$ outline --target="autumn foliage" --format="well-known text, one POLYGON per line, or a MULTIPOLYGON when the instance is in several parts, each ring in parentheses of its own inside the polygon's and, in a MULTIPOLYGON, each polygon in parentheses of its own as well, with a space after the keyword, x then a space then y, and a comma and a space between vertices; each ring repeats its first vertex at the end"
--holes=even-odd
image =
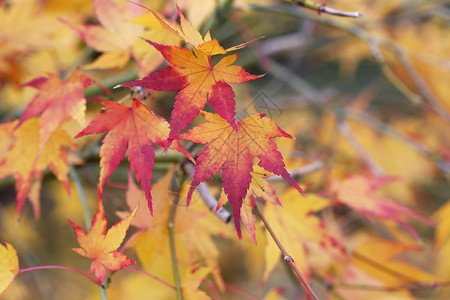
POLYGON ((449 193, 450 153, 449 50, 448 5, 442 2, 335 0, 326 5, 311 1, 158 1, 92 0, 60 1, 0 1, 0 272, 0 296, 9 299, 297 299, 445 299, 450 296, 450 266, 447 257, 450 250, 449 193))

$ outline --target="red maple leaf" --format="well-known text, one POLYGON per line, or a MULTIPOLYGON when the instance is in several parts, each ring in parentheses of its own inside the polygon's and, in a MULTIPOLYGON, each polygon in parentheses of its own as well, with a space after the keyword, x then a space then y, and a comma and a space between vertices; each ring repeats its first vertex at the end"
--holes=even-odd
POLYGON ((140 80, 121 84, 117 87, 139 86, 162 91, 169 91, 180 90, 177 95, 175 104, 171 114, 171 130, 169 138, 173 138, 196 118, 199 112, 206 105, 207 99, 212 107, 220 116, 228 121, 236 131, 237 127, 234 117, 235 113, 235 94, 230 84, 241 83, 261 77, 247 73, 241 66, 232 65, 238 57, 238 54, 229 55, 220 60, 217 64, 213 65, 211 61, 212 55, 206 53, 202 50, 194 48, 193 52, 189 49, 178 47, 161 45, 148 40, 146 41, 155 47, 171 65, 140 80))
POLYGON ((179 138, 189 140, 196 143, 207 143, 199 154, 196 162, 194 175, 188 195, 188 205, 193 192, 198 184, 210 178, 221 170, 224 190, 233 209, 235 225, 239 238, 242 238, 240 227, 240 211, 243 199, 246 195, 249 188, 252 177, 250 173, 253 169, 253 158, 257 157, 259 160, 258 165, 268 171, 281 176, 301 193, 303 193, 302 189, 286 170, 281 153, 277 149, 277 144, 270 139, 277 137, 292 137, 279 128, 275 122, 261 114, 257 114, 237 122, 237 133, 227 121, 218 115, 202 111, 202 115, 210 122, 201 124, 180 135, 179 138))
POLYGON ((107 222, 102 202, 99 200, 98 208, 94 216, 89 233, 88 233, 69 219, 76 236, 78 242, 82 248, 73 248, 74 251, 81 255, 93 259, 89 273, 95 273, 96 277, 103 283, 106 277, 106 268, 112 272, 119 270, 127 266, 135 264, 136 263, 121 252, 116 251, 123 241, 126 235, 127 231, 136 212, 137 206, 129 216, 123 219, 107 230, 107 222))
MULTIPOLYGON (((115 102, 100 102, 109 110, 102 110, 90 123, 87 127, 77 134, 77 138, 85 135, 102 133, 109 131, 103 140, 100 152, 101 159, 100 162, 101 169, 98 187, 99 197, 102 197, 104 184, 108 178, 124 157, 128 148, 128 157, 132 172, 136 172, 136 178, 141 184, 145 192, 150 212, 152 212, 151 193, 151 181, 153 173, 155 152, 153 142, 163 147, 167 147, 167 140, 169 133, 169 124, 161 117, 157 116, 143 104, 134 98, 131 107, 128 107, 115 102)), ((170 147, 181 152, 191 159, 193 159, 179 143, 175 143, 170 147)))

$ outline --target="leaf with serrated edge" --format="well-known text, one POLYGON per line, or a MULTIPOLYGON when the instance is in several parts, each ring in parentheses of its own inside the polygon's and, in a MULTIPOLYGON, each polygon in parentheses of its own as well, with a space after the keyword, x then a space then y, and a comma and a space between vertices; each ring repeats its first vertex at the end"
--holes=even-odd
POLYGON ((277 126, 275 122, 261 114, 254 115, 237 122, 237 133, 228 122, 219 115, 206 112, 201 112, 209 123, 203 123, 180 135, 179 138, 189 140, 195 143, 202 143, 207 144, 199 154, 196 162, 194 175, 188 195, 188 204, 196 186, 222 170, 223 187, 233 209, 234 221, 238 236, 242 238, 240 227, 240 211, 243 199, 246 195, 251 181, 251 174, 253 163, 252 159, 256 157, 259 159, 258 165, 268 171, 281 176, 301 193, 303 193, 301 188, 285 169, 282 156, 272 138, 279 137, 292 137, 277 126))
POLYGON ((23 113, 17 126, 18 127, 26 121, 33 117, 41 116, 40 129, 40 134, 41 146, 43 146, 50 136, 63 121, 70 118, 76 120, 80 125, 84 126, 86 106, 86 100, 82 91, 92 83, 91 79, 85 75, 79 74, 78 68, 68 80, 64 80, 53 74, 49 74, 48 77, 41 77, 21 85, 37 88, 39 92, 28 105, 23 113))
POLYGON ((122 87, 133 86, 140 86, 152 89, 164 91, 180 90, 177 95, 175 104, 171 114, 171 127, 170 138, 174 138, 178 134, 196 118, 199 112, 206 105, 207 99, 214 110, 231 124, 236 131, 237 129, 234 117, 235 113, 235 94, 230 84, 241 83, 261 77, 247 73, 241 66, 232 65, 239 56, 236 54, 227 56, 222 59, 216 64, 212 65, 210 56, 199 50, 195 49, 193 53, 190 49, 178 47, 161 45, 148 40, 146 41, 152 45, 160 52, 171 65, 140 80, 139 80, 118 85, 122 87))
MULTIPOLYGON (((80 137, 86 135, 108 132, 104 139, 100 151, 101 158, 100 163, 101 169, 98 187, 99 197, 101 198, 103 194, 103 188, 107 179, 113 172, 123 158, 128 148, 128 157, 132 172, 136 172, 136 177, 143 187, 148 203, 148 207, 152 213, 151 181, 153 174, 155 150, 154 152, 153 142, 163 147, 167 147, 167 140, 169 132, 169 125, 163 118, 156 115, 137 99, 134 99, 130 107, 114 102, 100 102, 109 110, 103 110, 75 137, 80 137)), ((172 143, 171 148, 181 152, 191 159, 192 158, 179 143, 172 143)))
POLYGON ((102 202, 99 201, 97 210, 94 216, 89 233, 88 233, 69 219, 76 236, 76 238, 81 247, 72 249, 77 253, 93 260, 90 269, 89 273, 95 273, 95 276, 103 283, 106 277, 106 269, 113 272, 136 263, 123 254, 115 250, 121 245, 126 235, 127 231, 136 212, 137 206, 129 216, 117 223, 107 231, 107 222, 102 202))

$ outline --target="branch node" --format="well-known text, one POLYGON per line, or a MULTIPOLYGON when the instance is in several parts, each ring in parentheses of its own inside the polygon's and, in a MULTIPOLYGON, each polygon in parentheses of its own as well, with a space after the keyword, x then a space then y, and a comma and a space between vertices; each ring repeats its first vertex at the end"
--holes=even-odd
POLYGON ((325 8, 327 4, 325 3, 327 2, 322 2, 324 3, 321 3, 317 11, 319 16, 321 15, 321 13, 325 11, 325 8))
POLYGON ((284 256, 284 261, 289 262, 294 262, 293 258, 289 255, 285 255, 287 256, 284 256))

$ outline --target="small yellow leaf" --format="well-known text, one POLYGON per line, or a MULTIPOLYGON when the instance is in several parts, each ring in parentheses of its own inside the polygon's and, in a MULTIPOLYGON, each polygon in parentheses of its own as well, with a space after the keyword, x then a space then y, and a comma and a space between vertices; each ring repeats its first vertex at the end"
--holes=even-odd
POLYGON ((11 244, 5 243, 1 243, 0 248, 0 296, 2 296, 13 280, 16 275, 17 275, 19 271, 19 267, 18 258, 15 250, 11 244))

